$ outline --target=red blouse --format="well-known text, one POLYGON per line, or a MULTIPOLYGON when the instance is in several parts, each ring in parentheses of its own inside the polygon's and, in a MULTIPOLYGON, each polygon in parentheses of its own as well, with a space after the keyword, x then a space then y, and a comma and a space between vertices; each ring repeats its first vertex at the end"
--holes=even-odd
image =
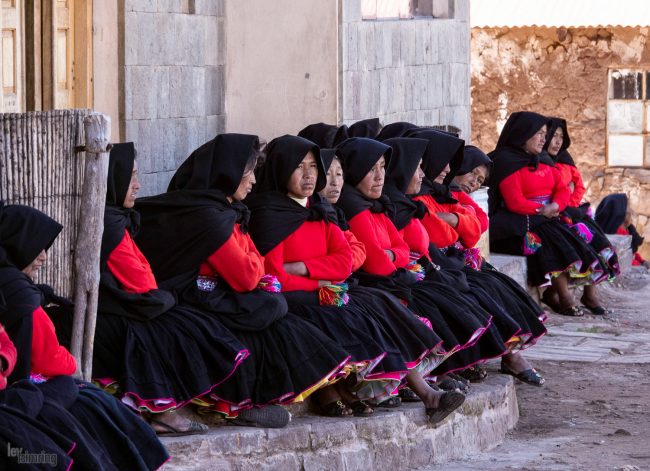
POLYGON ((391 274, 398 268, 406 266, 409 261, 409 247, 401 237, 390 219, 384 213, 373 213, 367 209, 354 216, 349 222, 350 229, 361 243, 366 247, 366 259, 362 266, 363 270, 371 274, 386 276, 391 274), (391 261, 385 250, 392 250, 396 260, 391 261))
POLYGON ((557 162, 556 167, 560 173, 563 181, 565 185, 569 186, 570 183, 573 183, 574 187, 572 191, 568 206, 575 207, 579 206, 585 193, 585 187, 579 170, 574 166, 557 162))
POLYGON ((44 310, 39 306, 34 310, 33 315, 32 355, 31 366, 32 373, 40 374, 44 376, 50 376, 71 375, 75 373, 77 365, 75 359, 69 351, 59 344, 53 323, 44 310))
POLYGON ((430 243, 430 239, 426 229, 420 220, 413 217, 406 226, 399 231, 399 233, 402 238, 408 245, 410 252, 417 254, 419 257, 424 256, 429 257, 428 252, 430 243))
POLYGON ((16 348, 1 324, 0 326, 0 359, 2 362, 2 367, 4 368, 0 373, 0 390, 5 389, 7 382, 7 378, 13 371, 17 358, 16 348))
POLYGON ((471 196, 462 191, 452 193, 453 197, 457 199, 461 205, 468 209, 472 209, 475 215, 478 219, 480 224, 481 229, 481 233, 485 233, 489 227, 489 219, 487 215, 483 210, 471 197, 471 196))
POLYGON ((343 281, 351 274, 353 257, 351 248, 340 228, 334 224, 321 221, 306 221, 299 228, 265 255, 264 264, 267 272, 276 276, 282 285, 282 291, 294 291, 298 290, 313 291, 318 289, 319 280, 327 280, 335 283, 343 281), (283 263, 304 262, 309 273, 308 277, 289 274, 283 269, 283 263))
POLYGON ((343 232, 345 237, 352 250, 353 261, 352 262, 352 272, 356 271, 361 268, 366 258, 366 250, 364 244, 357 239, 353 233, 349 230, 343 232))
POLYGON ((108 268, 113 275, 121 285, 124 290, 130 293, 144 293, 158 288, 155 278, 148 261, 139 249, 126 229, 124 238, 110 254, 107 261, 108 268))
POLYGON ((502 180, 498 186, 508 210, 516 214, 529 215, 537 215, 536 209, 542 208, 542 204, 532 201, 531 198, 549 195, 552 201, 558 204, 560 212, 565 209, 571 196, 569 188, 563 182, 560 172, 556 169, 545 164, 540 164, 538 169, 532 173, 527 167, 521 169, 502 180))
POLYGON ((264 273, 264 259, 257 250, 250 236, 241 232, 240 225, 236 224, 230 238, 204 262, 200 265, 199 274, 209 276, 217 275, 224 279, 232 289, 238 292, 248 292, 256 288, 264 273))
POLYGON ((471 248, 477 243, 481 235, 481 225, 473 209, 465 207, 461 204, 438 203, 431 195, 423 195, 416 198, 421 201, 427 206, 429 212, 422 221, 427 231, 432 242, 439 248, 447 247, 459 240, 466 247, 471 248), (439 218, 436 214, 438 212, 454 213, 458 218, 458 225, 454 228, 439 218), (440 224, 447 226, 440 231, 440 224))

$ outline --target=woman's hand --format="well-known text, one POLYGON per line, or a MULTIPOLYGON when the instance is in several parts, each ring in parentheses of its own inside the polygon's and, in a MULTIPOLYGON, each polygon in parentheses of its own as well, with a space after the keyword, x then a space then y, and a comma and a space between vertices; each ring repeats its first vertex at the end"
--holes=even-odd
POLYGON ((318 283, 318 287, 320 288, 329 285, 334 284, 330 281, 326 280, 319 280, 318 283))
POLYGON ((448 224, 453 228, 457 228, 459 221, 459 219, 457 215, 453 213, 443 212, 436 212, 436 215, 442 220, 448 224))
POLYGON ((289 262, 283 264, 283 268, 286 273, 291 275, 307 277, 309 276, 309 272, 304 262, 289 262))
POLYGON ((387 249, 384 250, 384 251, 392 263, 393 262, 395 261, 395 255, 391 250, 387 249))
POLYGON ((553 202, 552 203, 546 204, 537 210, 538 214, 539 214, 548 218, 558 217, 559 213, 559 206, 557 203, 553 202))

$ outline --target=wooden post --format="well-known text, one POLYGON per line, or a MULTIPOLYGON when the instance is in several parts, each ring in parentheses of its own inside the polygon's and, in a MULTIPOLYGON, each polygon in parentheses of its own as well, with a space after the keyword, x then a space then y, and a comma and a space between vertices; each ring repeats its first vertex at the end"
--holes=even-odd
POLYGON ((85 142, 86 159, 77 237, 75 249, 75 306, 71 347, 71 351, 78 363, 78 373, 86 381, 91 380, 94 337, 97 312, 98 291, 100 272, 100 251, 102 238, 108 164, 109 141, 111 134, 111 124, 110 117, 99 113, 94 113, 84 118, 85 142))

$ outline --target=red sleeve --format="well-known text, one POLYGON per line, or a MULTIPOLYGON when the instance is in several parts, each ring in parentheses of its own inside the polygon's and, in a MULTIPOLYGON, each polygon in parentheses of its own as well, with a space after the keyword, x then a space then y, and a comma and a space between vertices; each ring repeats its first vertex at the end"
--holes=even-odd
POLYGON ((318 289, 318 281, 303 277, 286 273, 283 267, 284 261, 284 243, 283 241, 265 255, 264 260, 266 272, 276 276, 281 284, 283 291, 294 291, 299 290, 310 291, 314 291, 318 289))
POLYGON ((635 252, 634 255, 632 263, 632 265, 637 266, 639 266, 646 262, 645 261, 641 255, 637 252, 635 252))
POLYGON ((16 348, 1 324, 0 327, 0 356, 6 366, 4 370, 0 374, 0 390, 3 389, 6 384, 6 379, 2 380, 2 377, 7 378, 12 372, 16 363, 17 355, 16 348))
POLYGON ((560 173, 556 168, 552 168, 552 173, 554 180, 554 184, 552 196, 552 201, 559 205, 559 211, 563 211, 567 206, 569 202, 571 195, 571 191, 569 187, 563 183, 562 177, 560 173))
MULTIPOLYGON (((387 276, 393 273, 397 268, 396 264, 390 260, 378 238, 378 228, 373 220, 372 215, 369 210, 365 210, 354 216, 349 222, 350 229, 358 240, 364 244, 366 251, 366 259, 361 267, 368 273, 384 276, 387 276)), ((406 258, 408 262, 408 247, 406 247, 406 258)), ((397 263, 397 254, 395 254, 396 258, 397 263)))
POLYGON ((225 280, 232 289, 238 292, 249 292, 256 288, 264 273, 264 259, 259 253, 248 235, 242 233, 238 226, 235 226, 233 233, 225 243, 206 260, 208 267, 202 265, 199 274, 210 274, 212 270, 225 280))
POLYGON ((353 233, 349 230, 343 232, 349 245, 352 250, 353 261, 352 262, 352 272, 356 271, 361 268, 366 258, 366 252, 364 244, 357 239, 353 233))
POLYGON ((443 248, 453 244, 458 240, 458 233, 448 224, 437 216, 435 213, 442 211, 432 197, 428 196, 414 198, 425 204, 429 210, 429 214, 426 214, 422 220, 422 223, 427 231, 431 243, 435 244, 438 248, 443 248))
POLYGON ((33 313, 32 363, 31 368, 34 373, 50 376, 71 375, 75 373, 77 367, 75 359, 68 350, 59 344, 53 323, 44 310, 39 306, 33 313))
POLYGON ((126 292, 133 293, 144 293, 157 288, 157 284, 149 263, 137 247, 129 233, 125 231, 125 235, 121 242, 110 254, 107 261, 107 267, 126 292))
POLYGON ((464 247, 469 248, 474 247, 481 237, 481 225, 479 220, 474 212, 473 208, 466 208, 459 204, 455 204, 452 212, 457 215, 459 222, 455 229, 459 236, 460 241, 464 247))
POLYGON ((521 171, 517 171, 502 180, 499 184, 499 189, 502 195, 505 204, 508 210, 517 214, 528 215, 537 215, 537 209, 542 207, 544 205, 528 200, 524 195, 524 190, 523 192, 524 183, 521 171))
POLYGON ((335 224, 330 223, 325 225, 326 229, 327 251, 327 255, 315 257, 304 261, 309 273, 310 278, 316 280, 329 280, 336 282, 346 279, 352 273, 352 251, 341 229, 335 224))
POLYGON ((575 207, 579 206, 586 191, 580 172, 577 167, 570 166, 572 175, 572 180, 574 187, 569 204, 571 206, 575 207))
POLYGON ((453 194, 455 198, 459 201, 459 203, 465 207, 471 207, 479 221, 481 230, 481 233, 485 233, 489 227, 489 219, 487 215, 479 205, 475 202, 471 196, 463 192, 454 192, 453 194))
POLYGON ((629 235, 629 231, 623 226, 621 226, 617 229, 616 234, 619 235, 629 235))

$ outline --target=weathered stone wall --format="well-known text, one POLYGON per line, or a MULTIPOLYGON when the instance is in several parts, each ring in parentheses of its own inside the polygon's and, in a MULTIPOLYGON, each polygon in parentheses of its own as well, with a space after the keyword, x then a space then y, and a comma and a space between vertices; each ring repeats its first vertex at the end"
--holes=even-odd
POLYGON ((155 194, 165 190, 173 172, 192 150, 224 129, 224 25, 223 0, 124 0, 122 29, 124 49, 122 77, 124 94, 120 114, 121 136, 128 141, 134 141, 138 152, 138 161, 143 195, 155 194))
MULTIPOLYGON (((650 169, 628 168, 608 168, 606 164, 606 143, 608 75, 608 67, 650 67, 649 28, 624 28, 620 27, 594 28, 531 28, 474 28, 471 33, 472 87, 472 143, 489 152, 494 148, 501 128, 510 113, 520 110, 530 110, 567 119, 572 143, 570 151, 582 173, 587 189, 585 199, 596 205, 608 193, 623 192, 629 195, 632 207, 638 214, 635 224, 650 243, 650 169)), ((644 244, 643 253, 650 256, 650 244, 644 244)))
POLYGON ((379 117, 383 123, 407 121, 422 125, 429 124, 450 124, 462 129, 464 137, 468 137, 470 132, 469 51, 470 31, 469 24, 469 0, 453 0, 454 19, 428 19, 424 18, 374 21, 361 19, 361 0, 343 0, 341 35, 341 121, 348 124, 361 119, 379 117))

